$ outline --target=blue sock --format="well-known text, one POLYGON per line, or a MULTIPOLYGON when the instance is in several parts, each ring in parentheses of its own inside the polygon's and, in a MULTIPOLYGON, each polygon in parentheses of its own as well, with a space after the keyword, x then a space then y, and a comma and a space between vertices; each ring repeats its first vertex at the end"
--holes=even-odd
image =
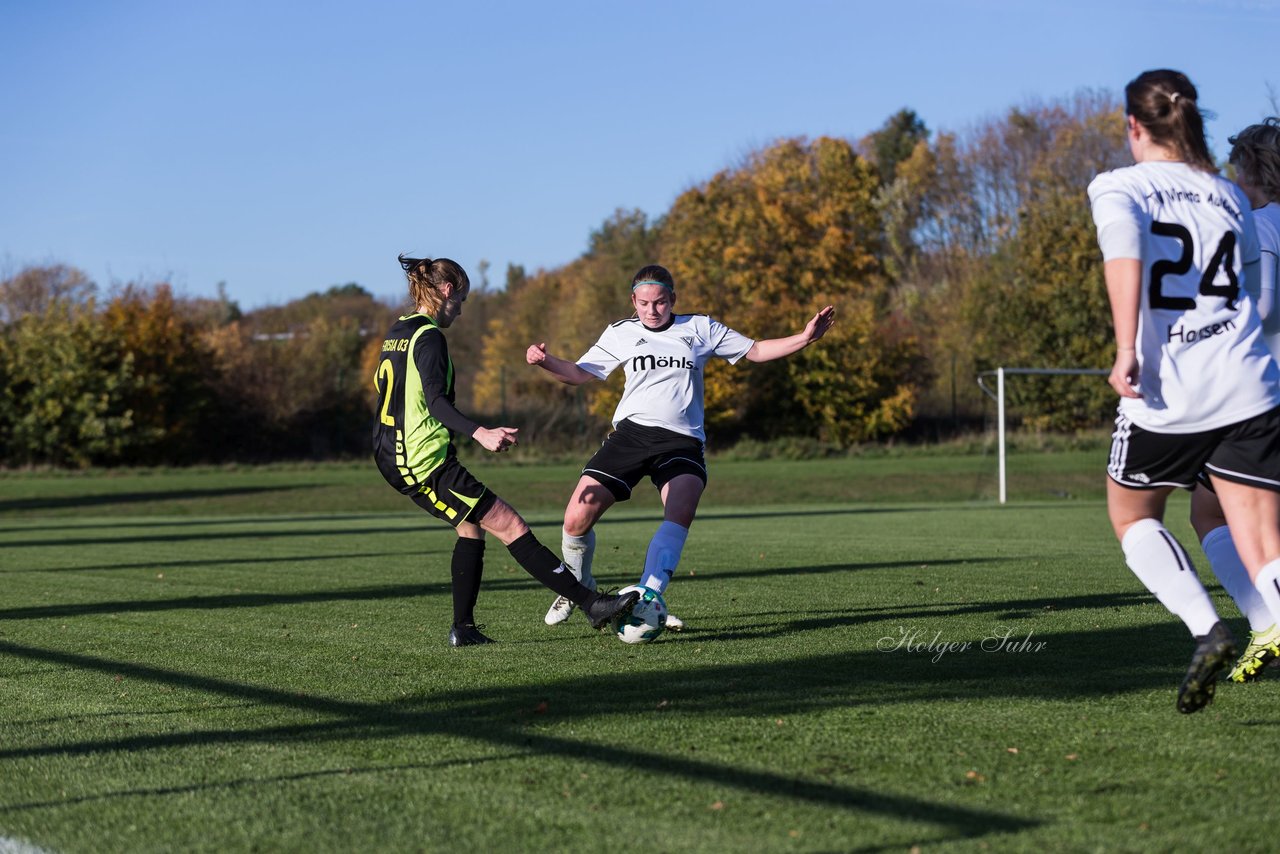
POLYGON ((688 529, 670 521, 664 521, 652 538, 648 548, 645 565, 640 584, 661 593, 665 591, 679 562, 682 551, 689 532, 688 529))

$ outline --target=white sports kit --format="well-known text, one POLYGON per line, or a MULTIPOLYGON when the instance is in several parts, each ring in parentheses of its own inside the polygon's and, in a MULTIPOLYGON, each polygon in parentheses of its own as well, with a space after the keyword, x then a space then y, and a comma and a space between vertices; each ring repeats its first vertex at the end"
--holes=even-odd
POLYGON ((736 364, 756 342, 705 315, 673 315, 672 323, 660 332, 649 329, 637 318, 619 321, 606 328, 596 343, 578 361, 576 365, 602 380, 620 365, 624 366, 626 380, 623 394, 611 421, 615 427, 625 419, 644 426, 659 427, 705 442, 703 367, 714 356, 736 364))
POLYGON ((1280 358, 1280 307, 1277 303, 1277 288, 1280 284, 1280 204, 1272 202, 1261 208, 1255 209, 1254 213, 1261 253, 1260 294, 1251 294, 1258 303, 1263 317, 1264 338, 1272 354, 1280 358), (1264 304, 1269 310, 1263 311, 1264 304))
POLYGON ((1143 162, 1096 176, 1088 190, 1104 260, 1139 259, 1143 262, 1137 347, 1140 366, 1139 399, 1121 398, 1120 412, 1138 426, 1156 433, 1196 433, 1241 422, 1280 406, 1280 371, 1264 343, 1261 323, 1244 286, 1244 268, 1260 261, 1258 236, 1247 198, 1239 188, 1223 178, 1178 162, 1143 162))

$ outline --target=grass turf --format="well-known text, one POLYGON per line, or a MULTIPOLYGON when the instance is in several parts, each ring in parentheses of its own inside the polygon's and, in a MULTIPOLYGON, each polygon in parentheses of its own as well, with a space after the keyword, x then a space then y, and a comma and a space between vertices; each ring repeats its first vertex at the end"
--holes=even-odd
MULTIPOLYGON (((620 844, 657 850, 880 851, 912 848, 1024 850, 1266 850, 1273 835, 1265 812, 1247 808, 1249 791, 1275 767, 1280 680, 1221 686, 1214 706, 1192 717, 1174 711, 1174 692, 1192 649, 1186 633, 1125 570, 1104 516, 1099 455, 1069 453, 1012 458, 1009 507, 994 507, 991 457, 912 457, 810 462, 712 462, 712 482, 667 601, 690 629, 638 648, 590 631, 579 616, 554 629, 540 621, 550 599, 491 538, 478 614, 499 645, 448 650, 450 533, 358 465, 75 475, 19 474, 0 478, 0 835, 63 851, 595 850, 620 844)), ((524 511, 545 543, 558 544, 558 511, 576 476, 573 466, 475 466, 480 476, 524 511)), ((596 573, 610 586, 634 582, 658 506, 647 487, 600 523, 596 573)), ((1190 546, 1183 497, 1170 507, 1169 526, 1190 546)), ((1215 588, 1220 608, 1241 636, 1246 628, 1215 588)))

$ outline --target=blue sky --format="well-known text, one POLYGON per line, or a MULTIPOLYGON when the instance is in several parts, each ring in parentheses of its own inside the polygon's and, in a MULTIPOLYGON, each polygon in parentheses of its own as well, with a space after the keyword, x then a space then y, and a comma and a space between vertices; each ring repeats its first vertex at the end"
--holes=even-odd
POLYGON ((1216 153, 1225 154, 1227 135, 1265 116, 1280 84, 1274 44, 1280 32, 1280 0, 1041 0, 920 0, 903 4, 800 0, 785 2, 387 2, 335 3, 0 0, 0 275, 30 264, 60 262, 80 267, 104 288, 113 283, 170 281, 185 296, 212 296, 220 281, 245 309, 280 303, 351 280, 384 297, 403 293, 398 252, 453 257, 473 274, 485 258, 498 285, 509 262, 534 270, 570 262, 585 249, 589 234, 618 207, 662 214, 679 193, 779 137, 828 135, 860 138, 902 107, 914 108, 932 130, 958 130, 1031 99, 1067 96, 1084 87, 1118 90, 1139 71, 1157 66, 1183 69, 1199 87, 1216 153))

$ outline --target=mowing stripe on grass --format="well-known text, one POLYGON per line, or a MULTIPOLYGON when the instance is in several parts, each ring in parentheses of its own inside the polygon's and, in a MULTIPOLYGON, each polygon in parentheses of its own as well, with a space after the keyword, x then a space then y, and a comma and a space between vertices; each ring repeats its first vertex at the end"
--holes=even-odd
POLYGON ((459 726, 454 716, 400 711, 383 705, 316 697, 145 666, 0 641, 0 654, 74 667, 258 701, 266 704, 342 716, 346 719, 318 724, 300 724, 256 730, 225 730, 153 735, 0 751, 0 760, 62 754, 70 755, 114 751, 133 751, 190 744, 243 741, 273 741, 285 736, 315 741, 322 737, 348 736, 353 728, 388 735, 403 733, 449 735, 553 756, 568 756, 578 760, 679 775, 739 789, 749 793, 780 792, 787 797, 820 805, 911 819, 948 828, 962 837, 1027 830, 1041 822, 986 810, 946 805, 903 795, 886 794, 865 788, 804 780, 768 771, 749 769, 614 746, 604 747, 598 744, 536 733, 523 728, 489 727, 480 732, 469 725, 459 726))

